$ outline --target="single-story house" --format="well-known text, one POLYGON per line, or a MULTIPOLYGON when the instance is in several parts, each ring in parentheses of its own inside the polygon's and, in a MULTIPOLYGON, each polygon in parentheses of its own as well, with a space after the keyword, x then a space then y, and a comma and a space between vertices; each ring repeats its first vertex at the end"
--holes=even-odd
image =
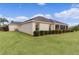
POLYGON ((46 18, 41 16, 36 16, 38 17, 35 17, 29 20, 22 22, 13 22, 9 24, 9 31, 13 31, 17 30, 21 32, 27 33, 28 34, 33 35, 33 32, 36 30, 40 30, 38 31, 43 30, 43 31, 56 30, 67 30, 68 29, 68 25, 64 23, 54 20, 46 18))

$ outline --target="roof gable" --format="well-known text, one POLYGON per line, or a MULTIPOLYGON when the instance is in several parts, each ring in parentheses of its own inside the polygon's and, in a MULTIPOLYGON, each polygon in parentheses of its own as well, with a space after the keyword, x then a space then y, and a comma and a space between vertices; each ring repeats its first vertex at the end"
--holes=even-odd
POLYGON ((63 24, 68 25, 65 23, 61 22, 51 19, 46 18, 42 16, 39 16, 32 18, 23 22, 15 22, 10 24, 15 24, 20 25, 27 22, 35 20, 33 21, 39 21, 50 22, 63 24))
POLYGON ((39 21, 50 22, 58 23, 62 24, 66 24, 67 26, 67 24, 62 22, 51 19, 46 18, 42 16, 39 16, 35 17, 29 20, 25 21, 25 22, 34 20, 35 21, 39 21))

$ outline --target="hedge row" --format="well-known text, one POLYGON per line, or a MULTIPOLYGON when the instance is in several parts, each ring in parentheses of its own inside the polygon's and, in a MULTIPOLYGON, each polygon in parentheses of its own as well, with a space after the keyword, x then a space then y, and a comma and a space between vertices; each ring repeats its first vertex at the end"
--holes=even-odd
POLYGON ((8 26, 3 26, 5 27, 0 27, 0 31, 9 31, 9 30, 8 26))
POLYGON ((34 31, 34 36, 39 36, 52 34, 58 34, 70 32, 73 32, 73 30, 52 30, 50 31, 34 31))

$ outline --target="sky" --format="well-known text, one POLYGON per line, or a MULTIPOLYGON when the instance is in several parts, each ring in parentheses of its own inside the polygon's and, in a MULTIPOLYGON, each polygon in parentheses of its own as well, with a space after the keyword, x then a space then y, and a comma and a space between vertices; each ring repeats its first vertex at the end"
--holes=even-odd
POLYGON ((59 21, 69 24, 69 26, 71 26, 79 24, 79 4, 71 3, 0 3, 0 17, 4 17, 8 19, 10 21, 14 20, 15 21, 21 21, 22 22, 31 18, 38 16, 43 16, 44 17, 53 19, 59 21))

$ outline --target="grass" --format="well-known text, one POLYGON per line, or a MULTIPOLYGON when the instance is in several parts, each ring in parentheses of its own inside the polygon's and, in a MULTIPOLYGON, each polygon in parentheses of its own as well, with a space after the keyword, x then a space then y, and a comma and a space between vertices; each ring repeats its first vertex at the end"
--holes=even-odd
POLYGON ((54 54, 55 55, 60 55, 58 54, 63 55, 78 54, 79 54, 79 32, 75 32, 62 34, 53 35, 49 35, 36 37, 30 36, 26 34, 17 32, 0 32, 0 54, 3 55, 50 55, 54 54))

